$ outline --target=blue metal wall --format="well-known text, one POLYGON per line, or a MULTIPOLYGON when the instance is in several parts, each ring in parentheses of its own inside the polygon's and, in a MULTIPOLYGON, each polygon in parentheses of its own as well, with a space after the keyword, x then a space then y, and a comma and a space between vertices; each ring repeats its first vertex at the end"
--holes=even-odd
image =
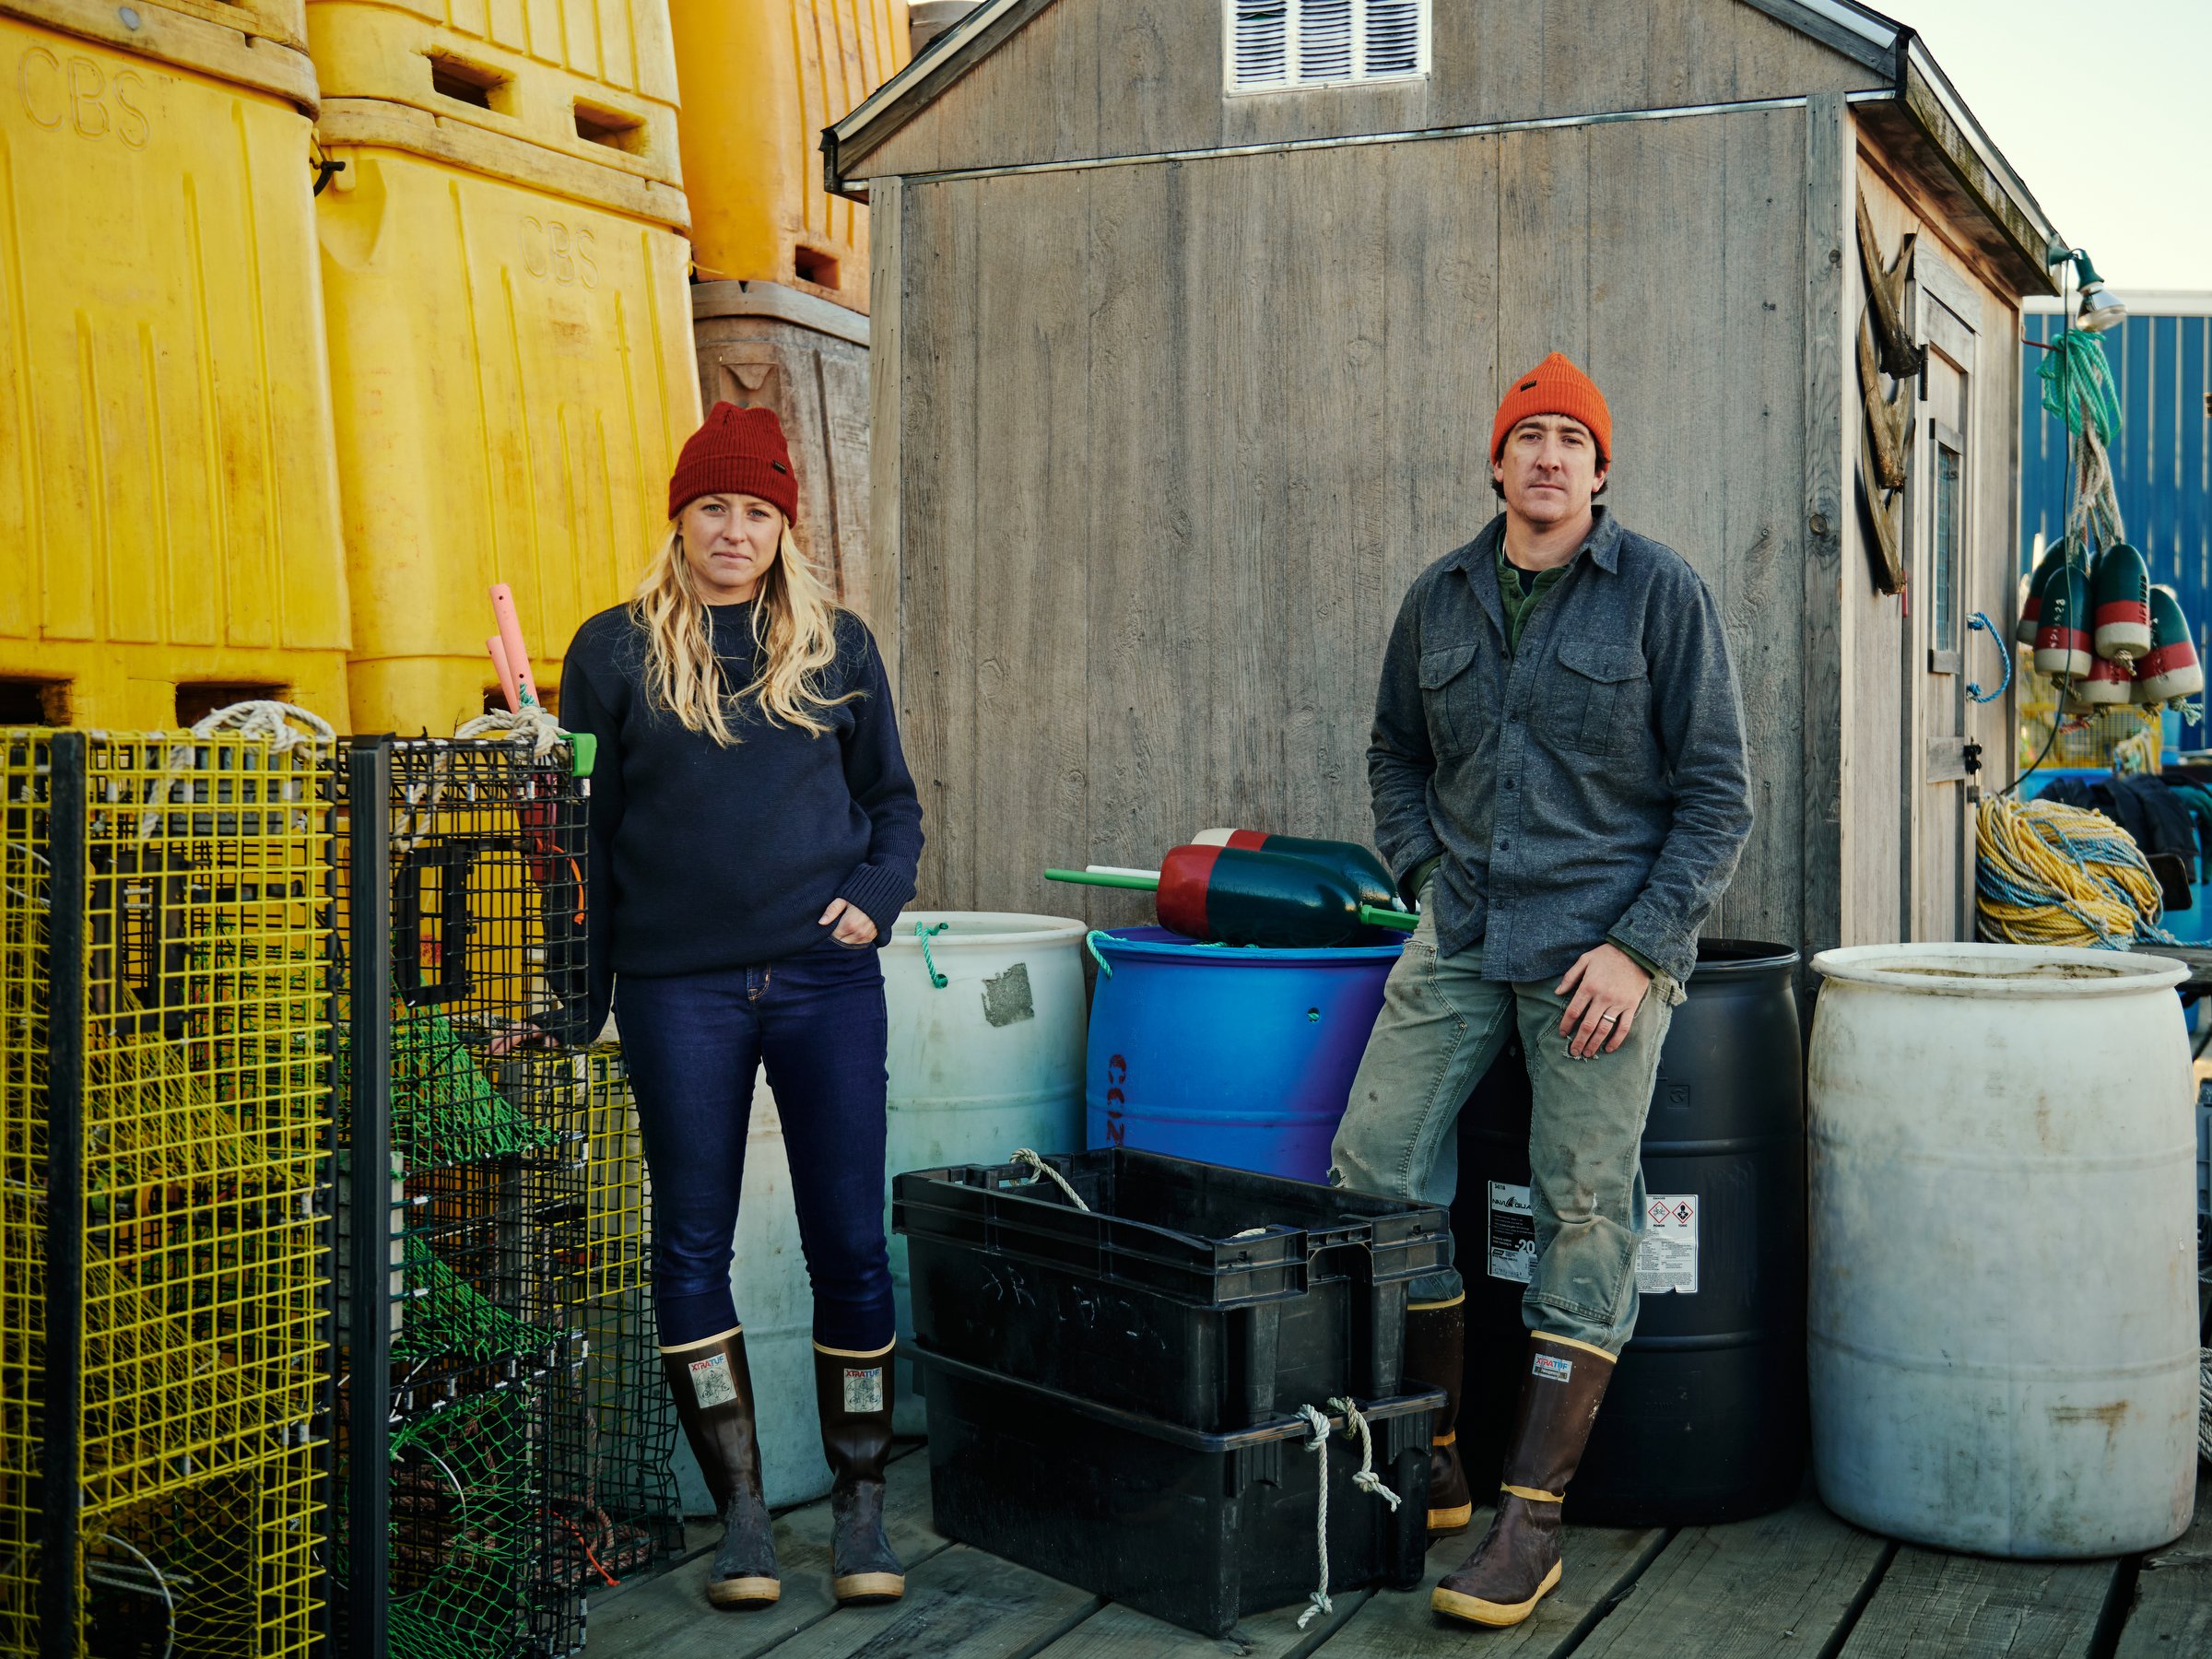
MULTIPOLYGON (((2205 402, 2212 388, 2212 315, 2157 314, 2154 300, 2103 336, 2123 401, 2122 434, 2112 454, 2119 502, 2130 540, 2147 556, 2153 581, 2174 586, 2198 637, 2199 654, 2212 662, 2212 412, 2205 402)), ((2021 549, 2023 571, 2039 530, 2049 544, 2061 535, 2067 482, 2064 425, 2041 410, 2039 370, 2046 352, 2023 345, 2021 549)), ((2065 321, 2057 314, 2030 314, 2022 319, 2030 340, 2054 338, 2065 321)), ((2212 312, 2212 300, 2193 308, 2212 312)))

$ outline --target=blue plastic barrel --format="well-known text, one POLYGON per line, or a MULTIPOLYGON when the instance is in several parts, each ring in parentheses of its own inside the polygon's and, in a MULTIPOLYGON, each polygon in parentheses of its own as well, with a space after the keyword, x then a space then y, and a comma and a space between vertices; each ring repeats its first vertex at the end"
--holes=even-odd
POLYGON ((1093 934, 1093 947, 1107 967, 1098 974, 1089 1023, 1086 1069, 1087 1138, 1091 1147, 1126 1147, 1311 1182, 1326 1182, 1332 1139, 1403 941, 1337 948, 1287 949, 1201 945, 1158 927, 1136 927, 1093 934))

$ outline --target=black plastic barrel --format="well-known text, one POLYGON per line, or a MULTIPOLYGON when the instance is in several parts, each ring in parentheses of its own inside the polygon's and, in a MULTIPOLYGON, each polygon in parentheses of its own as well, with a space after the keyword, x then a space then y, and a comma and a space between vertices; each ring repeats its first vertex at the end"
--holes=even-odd
MULTIPOLYGON (((1800 1489, 1806 1439, 1805 1365, 1806 1227, 1803 1065, 1793 983, 1797 953, 1779 945, 1707 939, 1668 1033, 1641 1147, 1649 1211, 1638 1273, 1642 1291, 1637 1331, 1619 1361, 1567 1508, 1570 1522, 1626 1525, 1715 1524, 1770 1512, 1792 1502, 1800 1489)), ((1457 1261, 1468 1288, 1466 1375, 1458 1434, 1471 1485, 1478 1494, 1494 1488, 1526 1361, 1522 1304, 1527 1257, 1512 1248, 1525 1233, 1530 1091, 1522 1051, 1511 1045, 1475 1091, 1459 1121, 1460 1188, 1453 1213, 1457 1261)))

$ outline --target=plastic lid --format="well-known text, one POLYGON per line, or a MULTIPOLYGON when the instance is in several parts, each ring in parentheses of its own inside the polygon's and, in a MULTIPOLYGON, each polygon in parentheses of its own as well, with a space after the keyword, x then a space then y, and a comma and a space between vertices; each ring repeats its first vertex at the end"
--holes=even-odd
POLYGON ((1813 957, 1812 968, 1829 980, 1904 992, 1935 994, 2011 998, 2130 994, 2178 985, 2190 975, 2184 962, 2157 955, 2080 948, 1959 942, 1930 942, 1868 946, 1825 950, 1813 957))
POLYGON ((917 926, 944 929, 928 935, 932 951, 960 946, 998 946, 1078 942, 1088 930, 1080 920, 1038 913, 1017 912, 906 910, 884 944, 886 948, 919 948, 917 926))

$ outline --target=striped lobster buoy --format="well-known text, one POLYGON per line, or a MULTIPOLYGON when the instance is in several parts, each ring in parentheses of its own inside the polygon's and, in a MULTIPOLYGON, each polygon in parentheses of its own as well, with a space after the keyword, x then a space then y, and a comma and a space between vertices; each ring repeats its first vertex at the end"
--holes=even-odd
POLYGON ((2094 651, 2098 657, 2130 664, 2152 649, 2151 585, 2147 563, 2139 551, 2122 540, 2106 547, 2097 561, 2091 584, 2094 651))
POLYGON ((2202 693, 2206 683, 2203 669, 2177 594, 2169 586, 2153 586, 2150 596, 2151 625, 2149 648, 2135 665, 2135 688, 2133 700, 2140 704, 2161 703, 2202 693))

